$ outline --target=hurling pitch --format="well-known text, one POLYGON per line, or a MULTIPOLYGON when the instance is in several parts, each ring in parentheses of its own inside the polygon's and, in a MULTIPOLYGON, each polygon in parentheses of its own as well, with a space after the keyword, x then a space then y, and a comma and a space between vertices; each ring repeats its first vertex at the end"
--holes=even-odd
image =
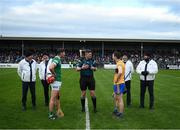
POLYGON ((113 70, 108 70, 100 69, 95 72, 96 85, 97 107, 98 112, 94 113, 91 99, 88 92, 87 96, 88 100, 89 116, 89 120, 87 120, 86 113, 81 112, 80 96, 79 79, 79 73, 72 69, 62 69, 62 82, 63 82, 61 90, 61 103, 65 116, 61 118, 54 120, 48 120, 48 107, 44 106, 44 101, 43 88, 39 79, 37 77, 36 86, 36 100, 37 106, 36 110, 32 110, 30 90, 28 92, 27 105, 27 109, 24 113, 21 109, 21 97, 22 91, 20 78, 18 77, 16 69, 0 69, 0 129, 7 129, 11 128, 18 129, 40 129, 38 128, 47 129, 87 129, 87 121, 89 121, 89 128, 92 129, 141 129, 139 128, 148 129, 173 129, 180 128, 180 71, 176 70, 160 70, 156 76, 154 88, 155 102, 155 109, 152 111, 148 109, 149 103, 149 98, 148 91, 146 91, 145 104, 145 108, 140 110, 139 106, 140 88, 139 77, 137 74, 133 74, 133 78, 131 83, 132 105, 129 109, 126 106, 126 95, 124 95, 125 111, 123 119, 118 119, 113 116, 112 113, 114 107, 113 102, 112 95, 113 89, 112 91, 113 70))

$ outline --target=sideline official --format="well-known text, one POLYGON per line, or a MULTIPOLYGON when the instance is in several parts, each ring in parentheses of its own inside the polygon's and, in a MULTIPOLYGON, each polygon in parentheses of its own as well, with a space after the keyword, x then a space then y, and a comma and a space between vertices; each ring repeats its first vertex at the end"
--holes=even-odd
POLYGON ((132 60, 129 60, 127 55, 123 55, 123 59, 122 57, 124 64, 125 62, 125 78, 124 76, 125 80, 125 84, 127 91, 127 101, 126 104, 127 102, 127 107, 130 107, 131 105, 131 85, 132 73, 134 73, 134 69, 133 64, 131 61, 132 60))
POLYGON ((149 95, 150 96, 149 109, 153 109, 154 107, 154 85, 155 75, 158 71, 158 67, 156 62, 152 59, 151 59, 150 55, 151 57, 150 53, 146 52, 144 55, 144 60, 141 61, 138 65, 136 69, 136 71, 139 75, 140 73, 140 108, 144 108, 144 99, 145 97, 146 87, 148 87, 149 95))
POLYGON ((47 75, 49 72, 49 62, 50 64, 51 60, 49 60, 48 54, 44 53, 42 59, 42 61, 39 65, 39 77, 43 86, 44 90, 45 105, 45 106, 49 106, 49 84, 47 82, 47 75))
POLYGON ((20 77, 22 81, 22 110, 25 111, 26 109, 26 102, 27 98, 28 88, 30 88, 31 95, 32 101, 32 108, 35 109, 36 105, 36 101, 35 88, 36 74, 37 66, 36 62, 33 58, 33 52, 31 51, 26 51, 25 54, 25 58, 22 60, 20 62, 18 66, 18 74, 20 77))

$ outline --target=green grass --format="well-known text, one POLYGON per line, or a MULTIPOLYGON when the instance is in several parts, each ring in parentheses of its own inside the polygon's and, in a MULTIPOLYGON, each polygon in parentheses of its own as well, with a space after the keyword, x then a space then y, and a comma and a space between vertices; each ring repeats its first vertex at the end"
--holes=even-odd
MULTIPOLYGON (((180 85, 180 71, 165 70, 158 73, 155 82, 154 90, 155 94, 155 110, 151 111, 148 108, 149 101, 148 90, 146 93, 145 106, 147 107, 144 109, 139 109, 139 78, 137 74, 133 74, 132 87, 132 108, 125 108, 125 115, 123 119, 117 119, 112 116, 113 107, 112 94, 112 83, 113 71, 101 69, 95 72, 96 84, 96 89, 97 101, 98 113, 94 114, 92 108, 92 103, 89 94, 88 95, 89 106, 90 116, 90 127, 96 129, 117 129, 124 128, 122 129, 135 128, 139 129, 142 128, 162 128, 180 128, 180 85)), ((38 78, 36 85, 37 106, 37 110, 32 110, 31 106, 31 102, 30 91, 28 94, 27 109, 26 113, 21 111, 21 97, 22 91, 21 86, 21 82, 18 76, 17 77, 16 69, 0 69, 0 128, 48 128, 46 129, 54 128, 69 129, 67 128, 80 129, 85 129, 85 113, 81 113, 80 100, 79 78, 79 74, 75 70, 67 69, 62 71, 63 77, 63 83, 61 91, 62 95, 61 100, 62 108, 65 114, 64 118, 55 120, 55 121, 48 120, 48 108, 44 106, 44 102, 43 89, 38 78)), ((124 100, 126 104, 126 96, 124 96, 124 100)))

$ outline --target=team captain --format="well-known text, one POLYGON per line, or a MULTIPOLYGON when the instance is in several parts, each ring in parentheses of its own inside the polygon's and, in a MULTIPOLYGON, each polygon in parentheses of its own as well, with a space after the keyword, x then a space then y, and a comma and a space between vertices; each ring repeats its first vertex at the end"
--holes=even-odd
POLYGON ((115 105, 118 107, 113 111, 115 112, 113 112, 116 116, 121 118, 123 115, 124 109, 123 94, 125 87, 124 74, 125 76, 125 65, 121 59, 121 55, 120 53, 116 51, 115 53, 114 51, 112 58, 113 56, 113 59, 116 63, 116 67, 114 77, 114 83, 113 87, 115 96, 115 105))

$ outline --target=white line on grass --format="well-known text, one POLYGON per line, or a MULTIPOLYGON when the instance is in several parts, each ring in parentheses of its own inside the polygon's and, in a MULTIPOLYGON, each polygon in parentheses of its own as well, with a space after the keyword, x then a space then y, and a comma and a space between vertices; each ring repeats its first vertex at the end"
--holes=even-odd
POLYGON ((90 130, 90 121, 89 114, 88 103, 87 96, 85 100, 85 104, 86 116, 86 130, 90 130))

